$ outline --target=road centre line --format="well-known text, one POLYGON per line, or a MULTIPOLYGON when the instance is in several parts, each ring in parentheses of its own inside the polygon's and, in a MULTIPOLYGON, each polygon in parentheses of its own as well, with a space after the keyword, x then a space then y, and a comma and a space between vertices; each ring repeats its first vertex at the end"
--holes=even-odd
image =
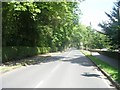
MULTIPOLYGON (((34 88, 39 88, 45 81, 46 80, 50 77, 50 75, 56 71, 60 66, 60 64, 58 64, 50 73, 48 77, 40 81, 34 88)), ((65 56, 62 60, 63 60, 70 55, 71 51, 66 55, 65 56)))
POLYGON ((43 80, 39 82, 34 88, 38 88, 45 82, 43 80))
POLYGON ((49 78, 50 78, 51 74, 53 74, 60 66, 60 64, 58 64, 50 73, 47 77, 39 82, 34 88, 39 88, 45 81, 46 80, 49 78))

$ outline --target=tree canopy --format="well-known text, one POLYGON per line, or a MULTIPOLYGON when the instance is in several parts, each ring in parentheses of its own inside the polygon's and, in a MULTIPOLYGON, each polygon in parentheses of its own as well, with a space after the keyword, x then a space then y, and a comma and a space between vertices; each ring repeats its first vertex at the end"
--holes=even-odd
POLYGON ((104 20, 104 22, 99 24, 100 27, 102 27, 106 34, 106 36, 107 34, 111 42, 112 43, 110 43, 113 49, 120 49, 120 17, 119 13, 120 7, 120 1, 119 0, 115 3, 114 4, 115 6, 113 8, 110 14, 106 13, 105 13, 109 18, 109 20, 105 22, 104 20))
POLYGON ((73 26, 78 22, 78 13, 76 13, 78 9, 78 3, 74 2, 75 3, 71 2, 3 2, 2 6, 3 10, 3 16, 2 20, 3 28, 2 26, 3 34, 3 46, 32 46, 47 47, 56 48, 56 47, 60 49, 65 47, 69 42, 69 41, 72 31, 73 26))
POLYGON ((15 54, 16 55, 19 56, 23 55, 24 57, 27 56, 40 53, 52 51, 61 51, 68 47, 72 47, 89 49, 100 48, 106 48, 108 45, 108 40, 107 36, 99 33, 95 31, 92 27, 93 26, 88 26, 82 25, 79 21, 81 13, 80 6, 79 8, 80 3, 76 2, 2 2, 2 45, 4 50, 3 51, 3 56, 8 59, 9 57, 12 58, 16 58, 15 54), (13 55, 10 53, 14 51, 13 55), (40 48, 35 48, 38 47, 40 48))

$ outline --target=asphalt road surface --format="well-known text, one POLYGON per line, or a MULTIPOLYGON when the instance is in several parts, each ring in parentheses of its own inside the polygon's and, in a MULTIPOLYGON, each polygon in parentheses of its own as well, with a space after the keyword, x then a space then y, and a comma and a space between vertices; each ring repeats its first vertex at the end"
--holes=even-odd
POLYGON ((53 54, 50 59, 51 60, 48 60, 39 64, 29 66, 20 68, 2 75, 2 87, 5 88, 114 88, 104 75, 99 71, 97 69, 92 62, 83 55, 80 51, 81 50, 71 49, 63 53, 57 54, 53 54))

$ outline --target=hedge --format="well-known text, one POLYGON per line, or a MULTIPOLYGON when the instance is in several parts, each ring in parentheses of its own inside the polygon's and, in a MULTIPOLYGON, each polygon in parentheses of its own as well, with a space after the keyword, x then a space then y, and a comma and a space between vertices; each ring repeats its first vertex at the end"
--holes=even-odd
POLYGON ((120 60, 120 53, 116 51, 102 51, 93 49, 89 49, 89 51, 93 52, 97 52, 104 55, 112 58, 118 60, 120 60))
POLYGON ((23 58, 36 55, 39 54, 41 54, 46 53, 51 51, 50 48, 51 47, 32 47, 18 46, 20 47, 14 46, 9 46, 7 47, 2 47, 2 61, 3 63, 9 61, 13 60, 17 60, 23 58))
POLYGON ((120 60, 120 53, 116 52, 106 51, 98 51, 99 53, 107 56, 115 59, 120 60))

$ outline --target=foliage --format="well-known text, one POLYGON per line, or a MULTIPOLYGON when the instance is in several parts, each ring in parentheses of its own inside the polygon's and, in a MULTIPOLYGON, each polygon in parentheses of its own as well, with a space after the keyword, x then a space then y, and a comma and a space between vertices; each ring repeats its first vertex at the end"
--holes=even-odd
POLYGON ((120 53, 115 51, 98 51, 99 53, 107 56, 112 58, 116 60, 120 60, 120 53))
MULTIPOLYGON (((70 40, 73 27, 77 24, 78 20, 79 10, 78 3, 76 2, 2 2, 2 32, 2 38, 3 44, 2 42, 3 50, 3 54, 5 53, 10 54, 6 56, 8 56, 16 58, 20 56, 21 54, 21 57, 27 56, 29 54, 26 52, 29 52, 30 55, 34 55, 36 53, 32 53, 36 50, 34 47, 39 47, 43 48, 46 47, 50 47, 50 51, 55 51, 62 50, 67 47, 70 43, 70 40), (18 51, 16 56, 16 51, 12 49, 11 51, 11 47, 15 47, 13 46, 17 47, 18 51), (27 47, 31 47, 30 49, 27 49, 28 50, 30 50, 32 52, 31 53, 28 51, 25 51, 26 49, 27 47), (18 49, 18 47, 24 47, 23 52, 21 52, 21 48, 18 49), (34 48, 35 50, 34 49, 33 51, 32 47, 34 48), (9 51, 10 49, 10 53, 9 51), (19 56, 18 54, 19 52, 19 56)), ((41 51, 39 52, 41 52, 45 51, 41 49, 41 51)), ((38 53, 37 51, 36 54, 38 53)), ((10 58, 5 58, 8 59, 10 58)))
POLYGON ((112 10, 110 14, 106 13, 106 14, 109 18, 109 21, 105 21, 107 22, 103 21, 105 22, 99 24, 99 26, 103 28, 106 33, 109 37, 111 42, 111 44, 113 47, 111 48, 115 49, 119 49, 120 47, 120 18, 119 13, 120 1, 118 0, 115 4, 115 5, 112 10))
POLYGON ((76 11, 75 8, 77 7, 77 3, 65 2, 24 2, 3 2, 3 23, 2 21, 3 26, 2 31, 3 29, 3 46, 33 46, 48 47, 52 47, 50 48, 56 47, 59 49, 64 48, 68 42, 68 39, 70 35, 70 33, 74 25, 73 21, 77 20, 77 14, 74 12, 72 11, 76 11))
POLYGON ((87 27, 83 25, 79 24, 81 25, 78 25, 72 29, 74 30, 72 34, 72 41, 71 41, 73 45, 79 48, 92 49, 98 48, 99 49, 104 48, 108 48, 109 46, 109 40, 107 36, 103 34, 98 32, 94 29, 93 30, 92 26, 87 26, 87 27))
POLYGON ((11 46, 13 47, 10 46, 8 47, 3 47, 2 50, 3 50, 2 57, 3 61, 4 59, 3 63, 7 61, 15 60, 27 57, 35 55, 40 54, 46 53, 50 51, 50 47, 30 47, 22 46, 16 47, 18 46, 11 46))
MULTIPOLYGON (((29 56, 37 54, 41 52, 44 52, 43 48, 45 47, 49 47, 51 49, 47 51, 60 51, 68 47, 73 46, 79 48, 83 47, 87 49, 88 48, 106 48, 108 44, 107 40, 108 40, 106 36, 97 32, 90 26, 87 27, 78 23, 81 12, 77 2, 2 2, 2 29, 2 35, 3 57, 5 56, 4 52, 5 53, 9 54, 7 56, 11 58, 12 57, 14 58, 21 57, 21 58, 29 55, 29 56), (33 47, 41 47, 40 52, 34 50, 36 50, 37 49, 33 47), (10 48, 12 47, 16 47, 18 51, 16 53, 15 49, 10 48), (20 47, 25 48, 21 53, 21 49, 22 48, 17 48, 20 47), (27 49, 31 51, 26 51, 25 51, 28 46, 29 47, 31 48, 27 49), (30 49, 33 48, 32 50, 33 50, 33 53, 30 49), (9 51, 10 49, 11 53, 9 51), (14 53, 16 54, 11 54, 14 53)), ((6 60, 10 58, 2 58, 6 60)))

